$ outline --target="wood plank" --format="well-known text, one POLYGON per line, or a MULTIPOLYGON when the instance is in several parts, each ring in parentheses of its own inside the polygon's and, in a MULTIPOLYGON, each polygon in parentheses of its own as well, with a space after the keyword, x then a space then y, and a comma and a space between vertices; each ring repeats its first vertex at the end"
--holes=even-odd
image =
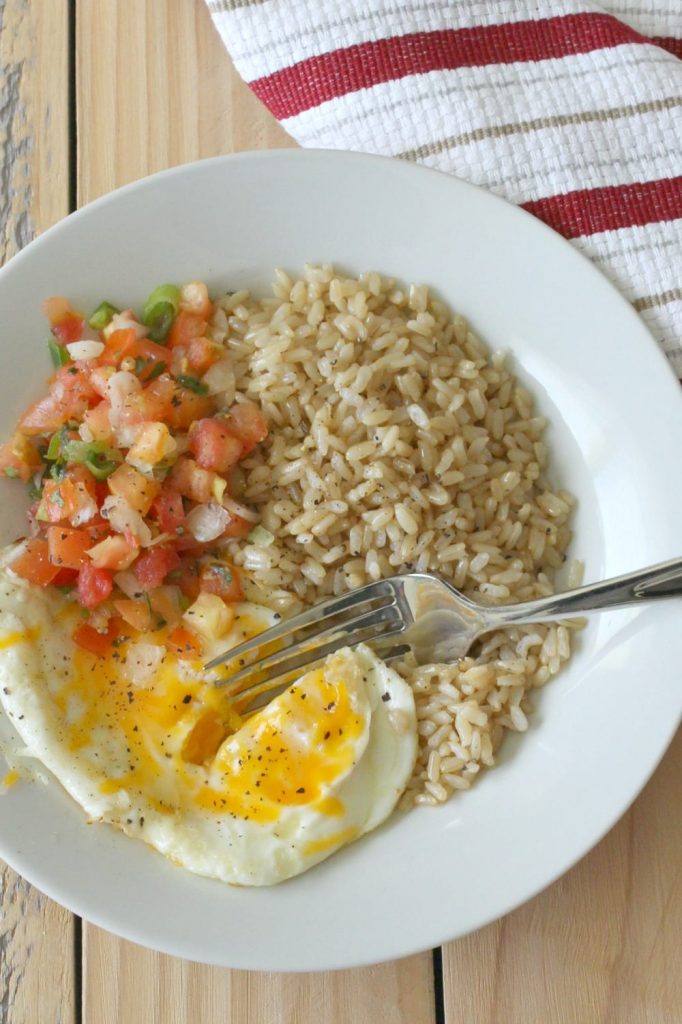
POLYGON ((682 1019, 682 972, 680 968, 680 937, 682 933, 682 814, 678 790, 682 775, 682 736, 680 732, 655 775, 629 812, 588 856, 551 888, 509 916, 471 936, 444 947, 445 1024, 524 1024, 549 1021, 558 1024, 669 1024, 682 1019))
POLYGON ((203 157, 251 149, 293 146, 292 140, 262 106, 234 71, 202 0, 187 0, 181 4, 172 0, 77 0, 78 100, 79 153, 78 168, 78 192, 80 205, 106 192, 158 170, 203 157), (108 59, 101 60, 102 47, 108 59))
MULTIPOLYGON (((117 0, 77 0, 79 199, 81 204, 142 175, 186 161, 239 150, 293 145, 288 137, 235 74, 201 0, 117 0)), ((83 1024, 199 1024, 257 1021, 326 1024, 351 1020, 356 1024, 380 1020, 389 1024, 432 1024, 434 1007, 430 954, 371 969, 314 975, 287 976, 231 971, 192 964, 143 950, 89 925, 84 925, 83 1024)))
MULTIPOLYGON (((68 37, 67 0, 33 0, 30 5, 19 0, 0 0, 0 245, 0 262, 5 262, 34 236, 68 213, 68 37)), ((37 1021, 64 1024, 75 1020, 74 991, 74 921, 72 915, 43 896, 6 866, 0 864, 0 1021, 15 1024, 33 1024, 37 1021)))
POLYGON ((347 1024, 435 1024, 434 1001, 430 956, 416 956, 400 962, 363 969, 314 974, 270 974, 210 968, 145 950, 128 942, 117 941, 102 930, 88 927, 83 976, 83 1024, 207 1024, 347 1024))

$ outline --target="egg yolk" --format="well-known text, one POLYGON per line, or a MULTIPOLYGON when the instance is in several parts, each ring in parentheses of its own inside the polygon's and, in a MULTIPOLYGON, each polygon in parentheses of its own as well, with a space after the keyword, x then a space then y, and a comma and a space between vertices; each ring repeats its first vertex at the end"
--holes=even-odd
MULTIPOLYGON (((265 708, 244 721, 235 710, 224 690, 202 680, 202 662, 180 662, 173 653, 167 653, 151 681, 143 686, 131 685, 125 669, 127 647, 144 638, 123 636, 106 658, 76 647, 69 672, 49 684, 67 744, 75 757, 88 760, 88 771, 98 774, 100 792, 139 794, 160 813, 171 814, 189 806, 220 815, 259 822, 276 822, 287 807, 309 805, 314 812, 341 817, 344 806, 330 792, 330 787, 350 773, 366 741, 369 725, 368 700, 353 678, 344 677, 343 668, 312 671, 265 708)), ((146 643, 163 644, 164 630, 144 637, 146 643)))

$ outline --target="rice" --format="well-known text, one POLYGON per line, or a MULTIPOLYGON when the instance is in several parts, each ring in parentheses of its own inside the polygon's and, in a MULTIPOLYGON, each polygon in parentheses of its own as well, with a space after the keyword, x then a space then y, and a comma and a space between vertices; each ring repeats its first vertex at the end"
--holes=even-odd
MULTIPOLYGON (((307 266, 301 280, 277 270, 273 298, 255 299, 244 291, 220 299, 212 322, 213 338, 229 349, 236 392, 260 404, 270 424, 269 437, 241 465, 233 480, 233 496, 257 512, 262 526, 276 538, 265 550, 231 541, 227 554, 243 570, 247 597, 288 616, 326 597, 402 571, 435 571, 446 576, 469 597, 486 605, 522 601, 552 594, 555 571, 565 563, 574 498, 547 476, 546 420, 534 412, 532 396, 505 366, 504 355, 490 352, 461 316, 454 315, 423 286, 403 287, 373 271, 356 279, 341 276, 330 266, 307 266)), ((417 666, 410 655, 396 666, 415 692, 419 725, 419 757, 401 806, 441 804, 454 792, 468 788, 482 767, 492 766, 505 732, 527 730, 531 690, 545 684, 570 658, 571 634, 579 622, 518 627, 486 636, 459 664, 417 666)), ((578 565, 569 574, 572 585, 580 578, 578 565)))

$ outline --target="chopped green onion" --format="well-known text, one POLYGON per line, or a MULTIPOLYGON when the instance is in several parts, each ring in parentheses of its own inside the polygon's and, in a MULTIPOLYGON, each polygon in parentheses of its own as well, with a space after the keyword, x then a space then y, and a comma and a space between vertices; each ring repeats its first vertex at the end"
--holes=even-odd
POLYGON ((152 368, 145 378, 146 382, 152 381, 158 377, 166 370, 167 366, 166 362, 157 362, 152 368))
POLYGON ((52 363, 55 368, 59 368, 70 361, 70 357, 66 348, 58 343, 53 338, 49 338, 47 344, 52 363))
POLYGON ((208 387, 196 377, 184 375, 177 375, 176 380, 184 387, 199 395, 204 395, 208 393, 208 387))
POLYGON ((10 466, 4 467, 4 475, 9 478, 18 478, 19 474, 16 468, 10 466))
POLYGON ((83 463, 94 452, 100 452, 104 451, 106 446, 101 442, 88 442, 84 441, 70 440, 63 447, 63 454, 66 461, 73 463, 83 463))
POLYGON ((83 462, 86 467, 98 481, 102 481, 108 478, 120 465, 120 461, 107 460, 104 455, 94 454, 83 462))
MULTIPOLYGON (((38 500, 42 498, 43 490, 41 485, 37 484, 35 480, 32 480, 28 485, 28 495, 30 500, 34 501, 38 500)), ((42 479, 41 482, 42 485, 42 479)))
POLYGON ((75 584, 72 583, 70 584, 57 585, 56 589, 60 591, 63 595, 67 595, 71 593, 75 588, 75 584))
POLYGON ((120 310, 107 301, 103 301, 95 310, 90 317, 88 321, 89 326, 94 329, 100 331, 104 329, 111 321, 114 315, 119 314, 120 310))
POLYGON ((98 481, 104 480, 113 473, 120 463, 121 459, 120 453, 115 449, 110 448, 103 442, 86 442, 73 440, 66 443, 63 449, 63 455, 67 462, 84 465, 98 481))
POLYGON ((54 463, 50 468, 50 475, 53 480, 58 482, 64 478, 65 472, 65 468, 62 464, 58 463, 54 463))
POLYGON ((152 359, 146 359, 142 356, 138 356, 135 361, 135 374, 140 377, 146 382, 153 380, 164 372, 167 366, 165 362, 156 362, 152 359))
POLYGON ((260 525, 256 525, 250 532, 247 539, 252 543, 259 546, 264 547, 270 546, 275 541, 275 535, 260 525))
POLYGON ((54 433, 51 438, 45 454, 45 458, 50 461, 54 462, 62 459, 64 446, 66 439, 66 429, 63 427, 54 433))
POLYGON ((150 337, 156 342, 164 340, 179 309, 180 297, 180 291, 175 285, 165 284, 154 289, 148 298, 142 313, 142 321, 149 329, 150 337))

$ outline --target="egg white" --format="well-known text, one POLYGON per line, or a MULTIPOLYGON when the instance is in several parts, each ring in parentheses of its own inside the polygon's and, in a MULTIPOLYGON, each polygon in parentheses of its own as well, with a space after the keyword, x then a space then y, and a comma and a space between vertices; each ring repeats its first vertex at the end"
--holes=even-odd
MULTIPOLYGON (((29 751, 52 772, 92 821, 107 822, 144 841, 189 871, 239 885, 270 885, 301 873, 385 820, 393 810, 410 777, 418 750, 414 697, 407 683, 363 645, 338 652, 245 722, 235 716, 225 693, 208 681, 200 663, 187 663, 167 654, 157 676, 142 688, 130 684, 125 673, 125 640, 110 659, 98 659, 76 647, 71 638, 78 611, 58 593, 29 584, 0 567, 0 702, 29 751)), ((216 654, 274 623, 272 611, 246 602, 238 607, 233 629, 216 644, 216 654)))

